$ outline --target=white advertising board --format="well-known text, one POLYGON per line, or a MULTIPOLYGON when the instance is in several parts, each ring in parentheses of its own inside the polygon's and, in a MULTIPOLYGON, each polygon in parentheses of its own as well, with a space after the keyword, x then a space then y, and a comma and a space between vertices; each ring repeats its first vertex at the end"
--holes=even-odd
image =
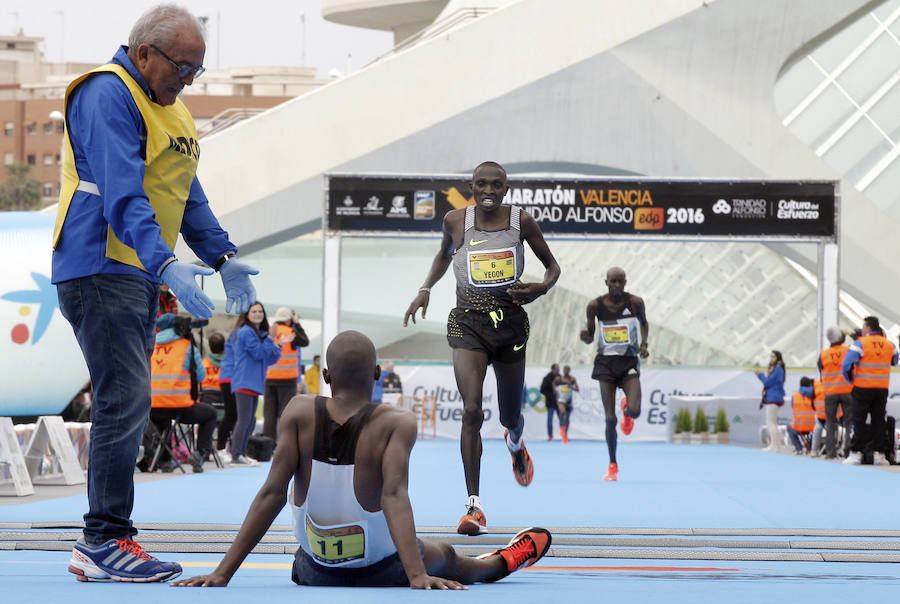
MULTIPOLYGON (((670 423, 680 405, 670 405, 670 397, 738 397, 751 401, 748 409, 741 410, 744 415, 758 414, 762 423, 762 411, 755 412, 752 402, 760 400, 762 385, 752 371, 737 369, 707 369, 665 368, 641 370, 642 411, 629 441, 662 442, 670 440, 670 423)), ((395 370, 402 379, 404 395, 437 398, 437 437, 459 439, 463 408, 451 365, 398 365, 395 370)), ((568 433, 571 438, 605 440, 605 418, 597 381, 590 378, 591 368, 579 367, 572 370, 581 390, 574 394, 574 408, 568 433)), ((548 368, 529 368, 526 372, 527 397, 524 403, 525 435, 526 439, 547 439, 546 421, 547 413, 539 388, 548 368)), ((497 406, 496 385, 493 371, 489 367, 483 390, 483 407, 486 417, 481 435, 485 438, 501 438, 503 433, 497 406)), ((790 417, 790 397, 799 386, 800 376, 816 377, 814 371, 790 370, 787 374, 785 388, 787 401, 780 414, 790 417)), ((888 414, 900 416, 900 380, 895 378, 888 405, 888 414)), ((689 398, 687 406, 693 414, 698 406, 702 406, 709 417, 714 418, 717 408, 705 408, 716 403, 710 398, 697 399, 689 398)), ((617 416, 622 418, 618 403, 624 395, 617 390, 617 416)), ((558 438, 558 422, 554 417, 554 431, 558 438)), ((749 406, 745 401, 741 408, 749 406)), ((729 407, 727 413, 734 411, 729 407)))

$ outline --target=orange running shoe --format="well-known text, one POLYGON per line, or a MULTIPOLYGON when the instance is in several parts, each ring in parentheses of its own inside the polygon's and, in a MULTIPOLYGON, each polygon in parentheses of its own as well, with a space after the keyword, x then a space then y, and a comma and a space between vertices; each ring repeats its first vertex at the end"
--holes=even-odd
POLYGON ((617 481, 618 468, 616 463, 609 463, 607 474, 603 478, 604 481, 617 481))
MULTIPOLYGON (((526 487, 531 483, 534 471, 534 467, 532 459, 525 446, 524 441, 522 441, 520 450, 516 452, 510 451, 513 461, 513 470, 515 479, 521 486, 526 487)), ((508 429, 504 433, 504 439, 508 444, 508 429)))
POLYGON ((561 425, 560 430, 563 444, 567 444, 569 441, 569 439, 567 435, 567 428, 561 425))
POLYGON ((504 578, 516 570, 529 567, 543 557, 548 551, 552 541, 551 534, 546 529, 538 527, 532 527, 521 531, 512 538, 506 547, 487 554, 482 554, 476 558, 483 559, 498 555, 502 557, 506 565, 504 572, 498 577, 486 581, 493 582, 504 578))
POLYGON ((625 414, 625 410, 627 405, 627 400, 623 397, 621 401, 621 408, 623 413, 623 417, 621 423, 621 428, 624 435, 630 435, 634 427, 634 419, 630 417, 625 414))
POLYGON ((487 533, 486 524, 486 516, 480 508, 473 506, 469 506, 467 512, 459 521, 457 529, 457 533, 463 535, 474 536, 487 533))

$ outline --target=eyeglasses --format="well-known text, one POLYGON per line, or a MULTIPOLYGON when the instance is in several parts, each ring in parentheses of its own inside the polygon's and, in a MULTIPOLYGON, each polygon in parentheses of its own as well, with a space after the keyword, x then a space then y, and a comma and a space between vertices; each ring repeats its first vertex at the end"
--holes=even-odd
POLYGON ((204 66, 194 66, 190 64, 180 64, 176 62, 158 47, 152 44, 148 45, 155 50, 165 58, 175 69, 179 78, 182 79, 189 77, 196 78, 200 77, 206 70, 204 66))

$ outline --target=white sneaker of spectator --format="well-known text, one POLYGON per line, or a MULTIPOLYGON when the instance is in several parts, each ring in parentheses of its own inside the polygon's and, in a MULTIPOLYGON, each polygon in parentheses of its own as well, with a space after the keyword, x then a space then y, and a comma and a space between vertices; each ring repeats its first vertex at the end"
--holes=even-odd
POLYGON ((862 461, 862 452, 850 452, 847 457, 843 462, 843 464, 848 465, 860 465, 862 461))
POLYGON ((245 455, 241 455, 231 461, 232 465, 237 465, 258 466, 259 462, 258 461, 248 457, 245 455))
POLYGON ((232 458, 230 453, 225 449, 216 451, 220 459, 224 464, 228 464, 232 462, 232 458))
POLYGON ((884 454, 880 452, 873 452, 873 465, 890 465, 884 454))

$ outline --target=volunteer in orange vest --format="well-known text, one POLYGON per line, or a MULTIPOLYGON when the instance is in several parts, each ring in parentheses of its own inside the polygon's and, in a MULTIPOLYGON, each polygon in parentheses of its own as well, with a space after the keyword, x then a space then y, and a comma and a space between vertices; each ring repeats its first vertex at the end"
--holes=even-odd
POLYGON ((826 336, 831 346, 821 352, 817 363, 825 393, 825 419, 826 423, 825 454, 826 459, 835 459, 837 451, 837 430, 838 420, 842 418, 844 431, 843 446, 843 458, 849 453, 849 438, 852 413, 852 384, 846 380, 843 374, 842 366, 848 346, 843 344, 847 332, 836 326, 831 326, 826 331, 826 336))
POLYGON ((203 462, 212 449, 212 437, 216 421, 216 411, 211 405, 194 401, 191 391, 191 359, 192 355, 197 384, 202 383, 206 375, 198 347, 192 345, 189 318, 180 317, 167 313, 157 319, 157 326, 160 330, 156 336, 156 343, 151 360, 151 404, 150 419, 162 433, 173 419, 185 424, 196 424, 198 428, 196 451, 191 453, 191 463, 195 473, 203 472, 203 462))
POLYGON ((842 373, 852 385, 853 408, 852 415, 852 430, 849 454, 844 464, 857 465, 862 462, 862 453, 869 446, 873 452, 873 465, 888 465, 885 454, 887 443, 885 423, 886 405, 890 380, 890 367, 898 363, 898 351, 896 345, 885 337, 878 318, 873 316, 863 318, 861 336, 849 346, 842 364, 842 373), (866 423, 867 416, 871 417, 871 424, 867 432, 866 423))
POLYGON ((816 422, 812 430, 810 454, 813 456, 818 456, 822 445, 822 437, 824 433, 826 423, 825 400, 825 392, 824 387, 820 379, 813 379, 813 403, 815 414, 816 422))
POLYGON ((808 377, 802 377, 800 381, 800 389, 794 393, 792 400, 792 409, 793 421, 787 430, 792 443, 797 454, 802 454, 805 450, 800 437, 809 434, 816 425, 816 421, 813 400, 814 393, 813 388, 813 380, 808 377))
POLYGON ((300 348, 309 344, 309 340, 299 321, 299 315, 294 311, 286 307, 279 307, 274 316, 274 321, 269 330, 270 337, 277 341, 280 337, 284 342, 281 347, 281 355, 276 363, 268 367, 265 385, 265 394, 263 404, 263 434, 276 441, 278 420, 291 398, 297 394, 297 384, 299 377, 300 348))
POLYGON ((224 409, 224 402, 219 380, 224 353, 224 345, 225 339, 224 335, 218 332, 214 332, 208 337, 207 341, 209 352, 203 358, 203 366, 207 375, 201 384, 200 400, 214 407, 218 411, 224 409))

